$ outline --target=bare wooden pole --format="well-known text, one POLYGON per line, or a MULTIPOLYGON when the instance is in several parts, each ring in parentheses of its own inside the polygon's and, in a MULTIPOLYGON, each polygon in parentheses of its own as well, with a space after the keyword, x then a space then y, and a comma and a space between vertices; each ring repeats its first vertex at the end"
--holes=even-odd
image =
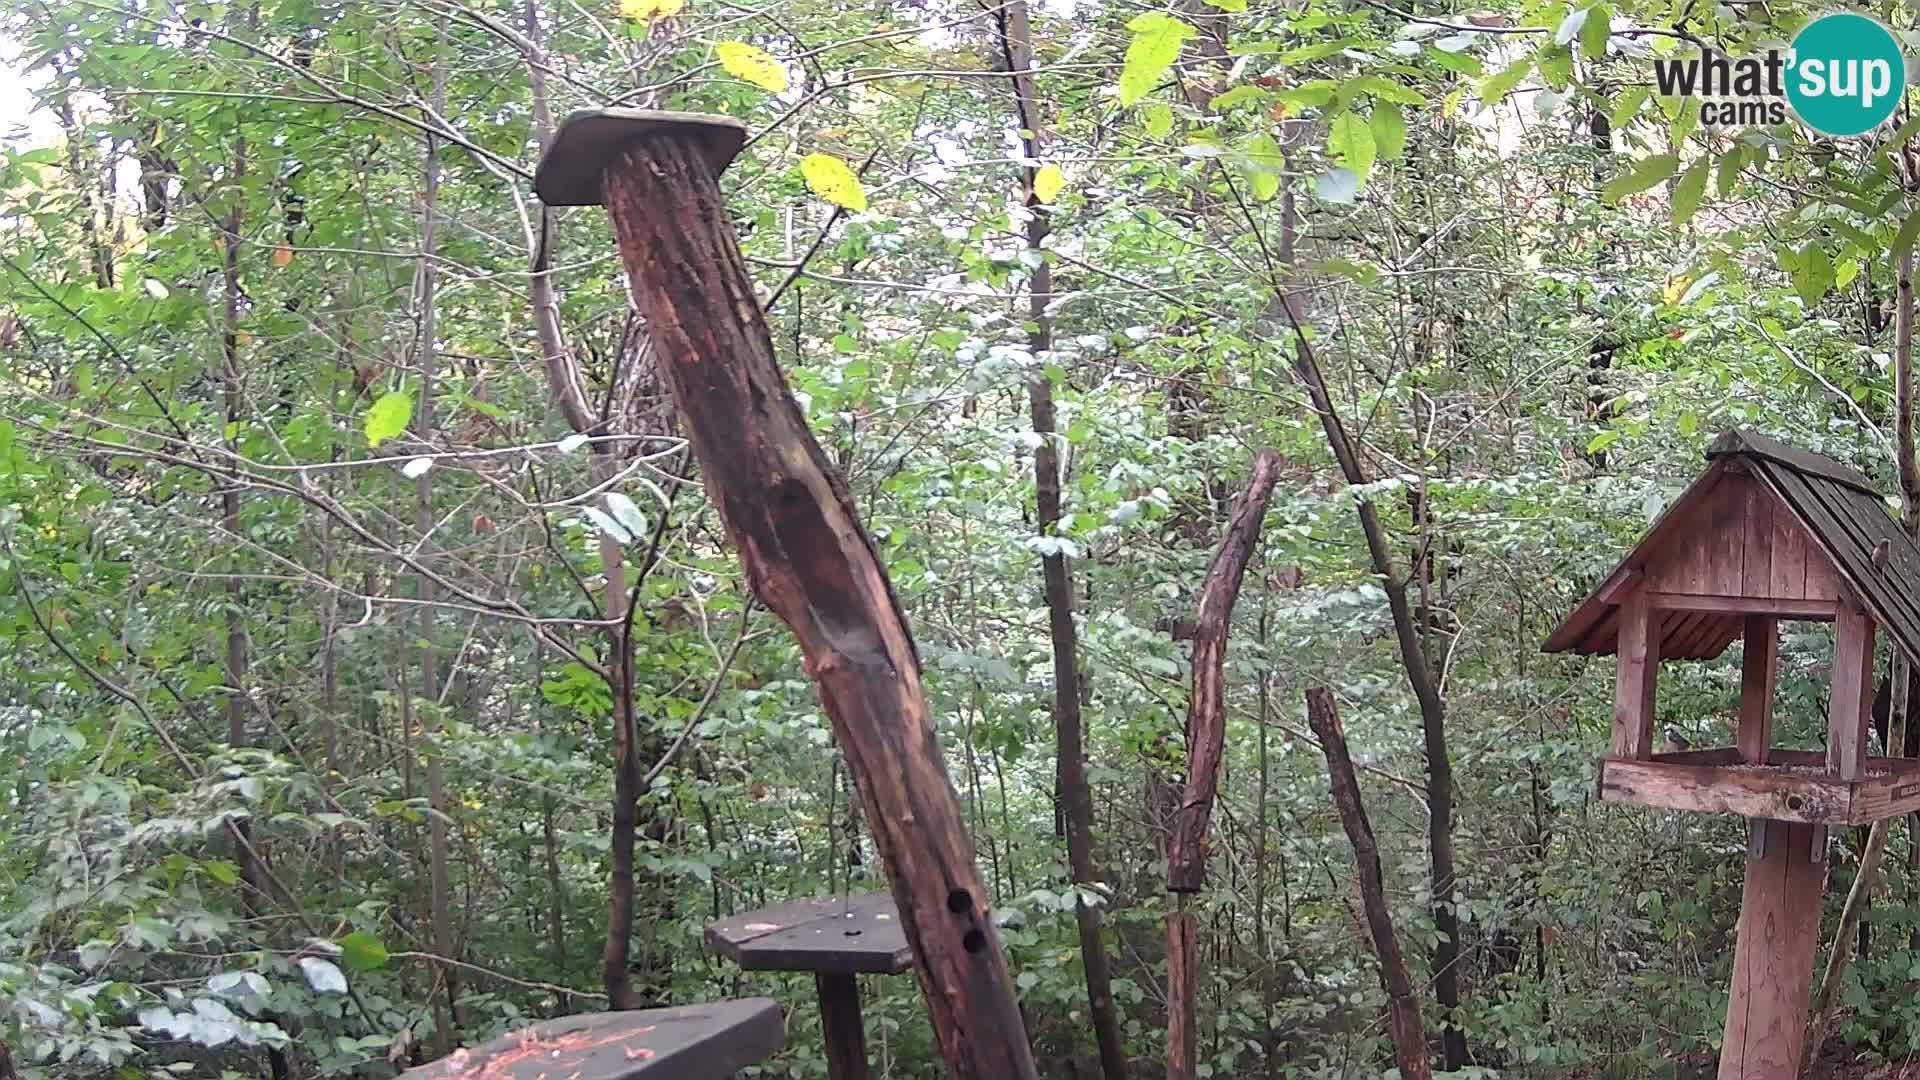
POLYGON ((542 166, 542 198, 605 199, 637 304, 649 322, 659 366, 701 469, 701 479, 759 599, 791 628, 859 792, 910 944, 931 1024, 951 1075, 961 1080, 1038 1080, 961 807, 936 738, 910 630, 870 539, 859 521, 844 482, 817 443, 775 360, 771 337, 716 182, 715 132, 739 141, 739 129, 711 119, 608 112, 573 117, 575 140, 564 130, 542 166))
POLYGON ((1176 811, 1168 844, 1168 889, 1179 896, 1167 927, 1168 967, 1168 1080, 1192 1080, 1195 1074, 1195 984, 1197 935, 1193 914, 1186 909, 1187 896, 1204 885, 1210 817, 1225 747, 1225 655, 1232 613, 1276 481, 1281 459, 1274 450, 1262 450, 1255 456, 1246 490, 1210 564, 1203 585, 1193 633, 1192 685, 1186 729, 1187 764, 1183 797, 1176 811))
POLYGON ((1389 1026, 1399 1072, 1403 1080, 1430 1080, 1432 1074, 1420 1008, 1394 929, 1385 896, 1377 845, 1363 806, 1357 779, 1332 692, 1323 686, 1306 691, 1309 725, 1327 758, 1333 799, 1354 852, 1366 925, 1380 966, 1380 977, 1389 1001, 1389 1026))

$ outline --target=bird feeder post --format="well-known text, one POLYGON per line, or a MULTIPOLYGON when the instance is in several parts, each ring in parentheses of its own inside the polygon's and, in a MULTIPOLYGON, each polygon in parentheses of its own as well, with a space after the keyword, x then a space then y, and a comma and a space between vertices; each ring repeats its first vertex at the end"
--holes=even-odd
POLYGON ((1920 759, 1868 756, 1875 639, 1882 632, 1909 662, 1920 658, 1920 547, 1899 528, 1873 484, 1848 466, 1749 432, 1733 430, 1712 443, 1709 468, 1681 495, 1619 566, 1562 622, 1546 649, 1617 656, 1611 752, 1599 764, 1599 793, 1603 800, 1684 811, 1739 815, 1747 819, 1750 840, 1718 1080, 1774 1080, 1795 1075, 1803 1052, 1825 874, 1828 829, 1835 825, 1863 825, 1920 810, 1920 759), (1652 747, 1656 673, 1662 661, 1709 660, 1743 638, 1739 719, 1732 746, 1697 748, 1671 737, 1667 753, 1652 747), (1776 749, 1772 745, 1779 620, 1832 621, 1835 645, 1825 751, 1776 749))
POLYGON ((909 628, 845 485, 813 435, 775 359, 771 337, 716 180, 745 142, 745 126, 727 117, 612 109, 575 113, 563 125, 539 166, 534 186, 549 205, 607 205, 634 299, 647 324, 655 359, 701 469, 701 480, 760 600, 791 629, 863 802, 911 950, 930 1021, 951 1075, 959 1080, 1031 1080, 1037 1074, 958 799, 938 745, 909 628))

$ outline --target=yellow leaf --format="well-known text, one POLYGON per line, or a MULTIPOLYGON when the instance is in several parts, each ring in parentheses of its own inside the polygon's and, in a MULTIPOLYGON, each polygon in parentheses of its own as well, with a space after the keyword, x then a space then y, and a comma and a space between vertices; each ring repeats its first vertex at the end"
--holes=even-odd
POLYGON ((1682 296, 1684 296, 1694 279, 1689 276, 1680 276, 1668 282, 1663 291, 1663 298, 1665 303, 1670 306, 1676 304, 1682 296))
POLYGON ((685 0, 620 0, 619 12, 622 17, 635 21, 651 22, 677 15, 685 8, 685 0))
POLYGON ((763 50, 743 42, 729 41, 716 45, 716 53, 724 70, 735 77, 777 94, 788 88, 787 70, 773 57, 763 50))
POLYGON ((293 260, 293 251, 287 244, 278 244, 273 247, 272 259, 274 266, 282 268, 288 266, 293 260))
POLYGON ((852 211, 864 211, 868 205, 866 195, 856 175, 842 160, 827 154, 816 153, 806 156, 801 163, 801 170, 810 190, 829 202, 852 211))
POLYGON ((1064 182, 1059 165, 1049 164, 1038 170, 1034 176, 1033 187, 1035 197, 1040 203, 1051 204, 1063 188, 1064 182))

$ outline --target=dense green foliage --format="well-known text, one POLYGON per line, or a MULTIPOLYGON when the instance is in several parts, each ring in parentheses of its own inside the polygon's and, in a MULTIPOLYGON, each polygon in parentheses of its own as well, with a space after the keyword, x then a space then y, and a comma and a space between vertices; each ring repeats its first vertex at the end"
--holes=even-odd
MULTIPOLYGON (((1335 686, 1363 773, 1399 931, 1422 970, 1432 945, 1421 724, 1353 510, 1357 493, 1381 507, 1443 681, 1455 782, 1464 1026, 1480 1077, 1651 1076, 1713 1059, 1742 870, 1739 822, 1599 805, 1590 780, 1611 713, 1612 664, 1540 655, 1545 634, 1696 471, 1715 431, 1748 425, 1857 464, 1892 492, 1893 259, 1915 236, 1909 122, 1839 146, 1796 129, 1703 130, 1689 108, 1648 95, 1650 60, 1704 36, 1733 52, 1790 34, 1809 7, 1516 3, 1496 15, 1310 0, 1211 0, 1163 9, 1066 0, 1033 11, 1052 228, 1054 351, 1030 353, 1018 135, 996 8, 877 0, 629 0, 623 12, 565 1, 10 4, 5 30, 40 111, 4 154, 0 358, 0 1035, 33 1076, 268 1075, 270 1047, 295 1076, 376 1075, 542 1016, 599 1008, 614 778, 605 557, 623 553, 634 594, 635 708, 651 763, 687 734, 644 798, 634 976, 648 999, 683 1003, 760 988, 793 1004, 792 1049, 762 1075, 823 1077, 808 981, 741 975, 700 947, 703 921, 793 895, 880 887, 843 767, 787 632, 758 608, 668 424, 604 480, 561 414, 534 324, 536 73, 555 113, 612 102, 737 115, 755 136, 723 183, 791 381, 871 526, 907 610, 1044 1070, 1061 1077, 1093 1052, 1053 788, 1052 674, 1038 556, 1065 549, 1076 571, 1098 851, 1123 1033, 1141 1075, 1156 1075, 1164 1037, 1163 878, 1150 788, 1179 768, 1189 646, 1175 639, 1253 449, 1274 446, 1288 462, 1233 627, 1228 748, 1203 927, 1202 1066, 1210 1076, 1377 1077, 1386 1066, 1381 994, 1321 756, 1304 730, 1302 690, 1335 686), (1375 481, 1360 493, 1340 482, 1275 301, 1299 287, 1321 363, 1375 481), (1029 379, 1051 381, 1067 460, 1063 536, 1035 536, 1029 379)), ((1860 1053, 1898 1058, 1920 1048, 1918 887, 1900 833, 1839 1034, 1860 1053)), ((560 213, 551 247, 561 323, 592 403, 642 350, 604 213, 560 213)), ((865 982, 875 1062, 896 1078, 940 1073, 911 978, 865 982)), ((1667 673, 1660 714, 1704 746, 1729 742, 1738 656, 1667 673)), ((1779 728, 1792 745, 1819 746, 1831 637, 1807 624, 1784 640, 1779 728)), ((1837 841, 1830 904, 1851 877, 1851 835, 1837 841)))

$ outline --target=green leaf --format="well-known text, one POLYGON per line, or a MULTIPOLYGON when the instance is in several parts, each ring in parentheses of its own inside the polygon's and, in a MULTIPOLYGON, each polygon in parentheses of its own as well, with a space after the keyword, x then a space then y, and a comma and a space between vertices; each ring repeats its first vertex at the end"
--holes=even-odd
POLYGON ((1544 51, 1538 62, 1539 69, 1548 86, 1555 91, 1563 91, 1571 84, 1573 57, 1571 48, 1559 47, 1544 51))
POLYGON ((1610 127, 1616 130, 1623 128, 1635 118, 1650 97, 1651 89, 1646 86, 1638 86, 1621 95, 1609 116, 1610 127))
POLYGON ((1146 107, 1144 120, 1147 136, 1158 139, 1166 136, 1172 129, 1174 117, 1171 108, 1163 103, 1155 102, 1146 107))
POLYGON ((1390 161, 1400 159, 1404 153, 1407 136, 1407 124, 1403 113, 1399 106, 1391 102, 1376 102, 1369 119, 1369 125, 1380 157, 1390 161))
POLYGON ((801 171, 810 190, 816 195, 837 206, 856 212, 866 210, 868 203, 864 190, 856 174, 839 158, 823 153, 811 153, 801 160, 801 171))
POLYGON ((1214 97, 1208 105, 1211 110, 1223 112, 1247 101, 1257 99, 1264 99, 1270 96, 1268 89, 1252 84, 1243 84, 1214 97))
POLYGON ((1520 84, 1533 68, 1533 60, 1529 57, 1515 61, 1498 73, 1485 81, 1480 92, 1480 100, 1483 106, 1491 107, 1499 103, 1520 84))
POLYGON ((1590 15, 1590 10, 1582 9, 1571 12, 1560 21, 1553 36, 1554 44, 1562 46, 1568 45, 1581 35, 1582 30, 1590 15))
POLYGON ((1243 168, 1255 198, 1260 201, 1271 200, 1278 192, 1281 184, 1284 157, 1280 147, 1270 135, 1263 132, 1249 138, 1242 143, 1240 149, 1243 160, 1243 168))
POLYGON ((1807 309, 1813 308, 1825 297, 1836 280, 1831 258, 1824 248, 1815 242, 1809 244, 1800 254, 1791 273, 1793 287, 1807 309))
POLYGON ((1147 12, 1132 19, 1127 25, 1134 35, 1126 53, 1118 83, 1120 103, 1129 107, 1151 92, 1178 57, 1183 42, 1196 36, 1196 31, 1183 21, 1161 12, 1147 12))
POLYGON ((227 885, 234 885, 239 883, 240 877, 238 870, 234 864, 225 860, 208 860, 201 864, 202 868, 209 876, 219 883, 227 885))
POLYGON ((1747 148, 1743 144, 1737 143, 1722 156, 1717 166, 1715 186, 1717 197, 1724 199, 1732 193, 1743 168, 1747 148))
POLYGON ((596 507, 587 506, 581 508, 582 513, 596 528, 599 532, 612 539, 618 544, 625 545, 633 543, 636 537, 614 518, 596 507))
POLYGON ((363 972, 378 969, 387 963, 389 956, 388 951, 380 940, 365 932, 356 930, 348 934, 338 942, 342 950, 342 956, 349 968, 357 972, 363 972))
POLYGON ((1363 75, 1347 81, 1342 88, 1342 93, 1350 97, 1356 93, 1365 93, 1379 100, 1414 106, 1426 104, 1429 99, 1423 94, 1398 82, 1377 75, 1363 75))
POLYGON ((1247 11, 1247 0, 1203 0, 1209 5, 1224 11, 1239 13, 1247 11))
POLYGON ((1920 238, 1920 206, 1908 212, 1892 243, 1890 251, 1894 258, 1898 259, 1910 253, 1914 247, 1916 238, 1920 238))
POLYGON ((647 535, 651 530, 646 518, 631 498, 620 492, 609 492, 605 497, 607 509, 623 530, 636 539, 647 535))
POLYGON ((1598 3, 1588 9, 1586 18, 1580 32, 1579 42, 1582 54, 1592 59, 1603 57, 1611 31, 1612 7, 1606 3, 1598 3))
POLYGON ((1640 160, 1627 172, 1613 179, 1603 188, 1602 199, 1609 204, 1616 204, 1628 196, 1649 190, 1673 175, 1679 165, 1677 155, 1668 153, 1648 157, 1640 160))
POLYGON ((386 440, 396 437, 403 433, 411 419, 414 403, 412 394, 402 389, 385 392, 369 409, 364 422, 364 428, 370 446, 376 447, 386 440))
POLYGON ((1672 216, 1675 224, 1684 224, 1695 214, 1704 194, 1711 164, 1710 160, 1704 157, 1698 160, 1683 173, 1675 186, 1672 201, 1672 216))
POLYGON ((1587 454, 1595 454, 1609 447, 1619 439, 1620 431, 1610 429, 1599 433, 1590 440, 1586 448, 1587 454))
POLYGON ((1328 148, 1339 159, 1339 163, 1353 174, 1359 186, 1364 187, 1376 155, 1376 144, 1368 123, 1355 113, 1347 112, 1336 118, 1329 129, 1328 148))

